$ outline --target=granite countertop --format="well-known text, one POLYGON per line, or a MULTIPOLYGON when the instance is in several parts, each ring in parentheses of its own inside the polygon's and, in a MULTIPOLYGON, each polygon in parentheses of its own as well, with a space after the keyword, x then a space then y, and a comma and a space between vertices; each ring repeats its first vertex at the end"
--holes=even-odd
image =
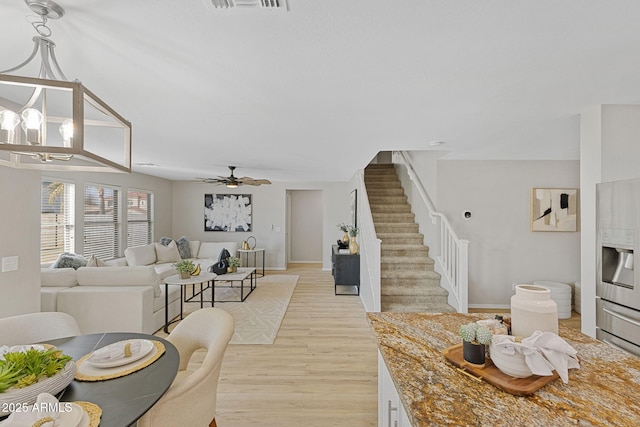
POLYGON ((581 368, 569 370, 569 381, 566 385, 559 378, 530 395, 522 397, 509 394, 484 381, 479 382, 459 372, 443 357, 443 350, 461 342, 457 332, 459 326, 472 320, 493 317, 489 315, 400 313, 385 312, 367 314, 378 345, 413 427, 444 425, 468 426, 573 426, 578 425, 619 426, 640 426, 640 359, 628 355, 573 329, 560 325, 559 335, 577 350, 581 368))

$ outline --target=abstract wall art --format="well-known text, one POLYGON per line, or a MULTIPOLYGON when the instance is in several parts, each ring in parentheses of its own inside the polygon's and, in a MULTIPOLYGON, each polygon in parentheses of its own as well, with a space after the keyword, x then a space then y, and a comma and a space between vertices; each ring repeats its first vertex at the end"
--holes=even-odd
POLYGON ((247 194, 205 194, 204 205, 204 231, 243 232, 250 232, 252 229, 252 196, 247 194))
POLYGON ((574 189, 538 188, 531 189, 531 231, 577 231, 577 214, 578 204, 577 200, 578 190, 574 189))

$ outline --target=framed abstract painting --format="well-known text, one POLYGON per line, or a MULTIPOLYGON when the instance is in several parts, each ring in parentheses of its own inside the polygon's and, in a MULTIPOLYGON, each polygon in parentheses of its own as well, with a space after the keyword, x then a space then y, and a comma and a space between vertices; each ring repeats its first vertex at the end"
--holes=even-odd
POLYGON ((248 232, 252 231, 252 196, 249 194, 205 194, 204 203, 204 231, 243 232, 248 232))
POLYGON ((531 231, 564 231, 573 232, 577 231, 577 225, 578 203, 577 199, 578 193, 578 189, 538 188, 531 189, 531 231))

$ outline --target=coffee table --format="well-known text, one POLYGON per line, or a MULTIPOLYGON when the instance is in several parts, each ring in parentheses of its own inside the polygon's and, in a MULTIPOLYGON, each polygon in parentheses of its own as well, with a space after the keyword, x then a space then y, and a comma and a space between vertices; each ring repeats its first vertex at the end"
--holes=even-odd
POLYGON ((197 296, 200 295, 200 305, 202 309, 205 302, 211 302, 212 308, 214 304, 214 289, 212 286, 212 297, 210 301, 205 301, 203 298, 203 291, 215 284, 216 274, 207 272, 204 272, 198 275, 183 280, 179 274, 170 276, 164 279, 165 285, 165 321, 164 332, 169 333, 168 328, 170 324, 183 319, 183 303, 187 301, 191 301, 197 296), (180 317, 175 319, 170 322, 168 318, 168 313, 169 305, 168 298, 169 292, 168 285, 179 285, 181 293, 180 298, 180 317), (192 296, 187 300, 185 290, 185 286, 192 286, 192 296), (195 292, 195 285, 199 284, 200 288, 199 292, 195 292), (207 283, 206 288, 203 284, 207 283))
POLYGON ((236 273, 228 273, 223 275, 219 275, 213 279, 212 300, 212 306, 214 302, 244 302, 257 286, 256 273, 256 267, 239 267, 236 273), (216 286, 221 287, 221 282, 230 282, 228 287, 233 288, 236 282, 240 282, 240 300, 231 300, 227 299, 223 300, 215 300, 215 290, 216 286), (245 288, 245 280, 250 280, 249 291, 246 295, 244 294, 245 288))

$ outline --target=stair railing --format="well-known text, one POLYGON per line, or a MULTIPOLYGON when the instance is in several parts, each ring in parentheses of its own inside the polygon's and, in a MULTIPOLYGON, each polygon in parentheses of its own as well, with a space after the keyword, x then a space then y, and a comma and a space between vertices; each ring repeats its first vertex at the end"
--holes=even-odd
POLYGON ((418 193, 427 208, 429 216, 433 224, 440 223, 440 252, 436 259, 438 266, 437 270, 444 280, 440 283, 449 291, 449 302, 459 313, 468 313, 468 240, 459 239, 445 215, 437 211, 416 172, 408 155, 403 151, 394 151, 394 158, 399 158, 406 167, 410 178, 415 186, 418 193))
POLYGON ((360 239, 359 245, 360 249, 360 261, 361 281, 360 292, 364 307, 369 312, 379 312, 381 309, 381 280, 380 275, 381 241, 377 236, 374 224, 364 179, 364 170, 359 170, 357 174, 357 188, 358 224, 360 239))

